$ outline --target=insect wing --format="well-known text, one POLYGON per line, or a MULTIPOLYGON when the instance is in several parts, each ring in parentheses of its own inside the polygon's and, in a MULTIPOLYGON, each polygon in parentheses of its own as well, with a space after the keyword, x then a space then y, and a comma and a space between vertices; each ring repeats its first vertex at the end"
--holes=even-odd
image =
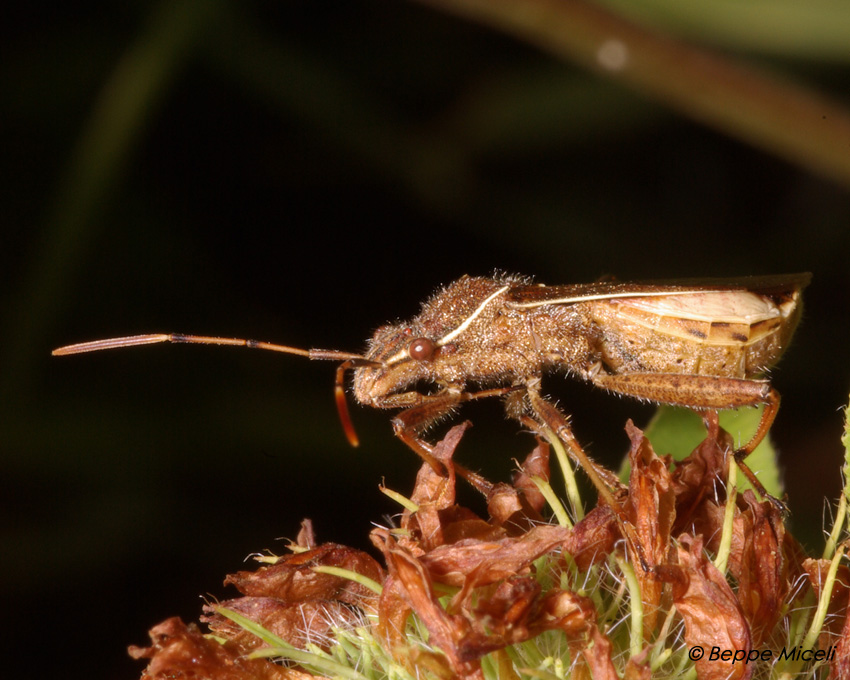
POLYGON ((513 286, 506 294, 505 303, 514 308, 530 308, 553 304, 569 304, 585 301, 643 297, 684 296, 727 291, 748 291, 762 295, 781 296, 797 293, 807 285, 811 278, 811 273, 797 273, 793 274, 728 278, 687 279, 633 282, 604 281, 586 284, 546 286, 542 284, 513 286))

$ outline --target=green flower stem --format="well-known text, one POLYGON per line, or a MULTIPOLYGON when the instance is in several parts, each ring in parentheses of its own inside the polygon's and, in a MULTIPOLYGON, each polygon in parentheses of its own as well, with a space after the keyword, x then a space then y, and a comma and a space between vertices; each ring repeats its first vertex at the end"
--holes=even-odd
POLYGON ((640 585, 635 572, 631 565, 622 558, 617 557, 616 560, 626 580, 629 592, 630 616, 630 655, 635 656, 639 654, 643 647, 643 610, 640 585))
POLYGON ((835 553, 841 535, 844 530, 847 517, 847 497, 843 492, 839 499, 835 520, 830 534, 826 542, 823 554, 823 559, 831 559, 835 553))
POLYGON ((573 525, 565 508, 558 498, 551 486, 547 481, 539 477, 533 476, 531 480, 542 494, 552 510, 559 525, 565 528, 572 528, 573 525))
POLYGON ((845 425, 841 440, 842 444, 845 449, 845 455, 843 471, 844 483, 843 495, 850 501, 850 405, 849 403, 844 413, 845 419, 845 425))
POLYGON ((356 572, 346 569, 337 567, 320 565, 312 567, 312 571, 342 577, 362 585, 378 595, 382 594, 382 586, 372 579, 356 572))
POLYGON ((419 506, 411 500, 399 493, 384 486, 380 486, 379 488, 382 493, 396 502, 409 511, 414 513, 418 511, 419 506))
POLYGON ((722 532, 717 554, 714 561, 714 565, 719 571, 725 575, 730 554, 732 541, 734 516, 736 506, 737 490, 737 475, 738 467, 733 456, 729 455, 728 462, 727 495, 722 532))
POLYGON ((216 612, 238 624, 242 628, 263 640, 269 647, 255 651, 249 656, 253 658, 278 657, 290 659, 302 665, 308 669, 312 669, 327 676, 335 676, 352 680, 368 680, 365 676, 350 667, 319 654, 298 649, 268 631, 260 625, 236 612, 223 607, 215 607, 216 612))
POLYGON ((808 632, 802 643, 805 650, 813 647, 817 641, 824 623, 836 578, 838 568, 844 553, 843 545, 838 547, 831 561, 829 569, 822 587, 816 611, 808 632))
POLYGON ((554 450, 561 470, 564 478, 566 493, 573 511, 573 516, 577 522, 585 517, 583 502, 582 503, 575 476, 574 469, 570 461, 563 444, 556 434, 546 427, 545 432, 546 438, 554 450))

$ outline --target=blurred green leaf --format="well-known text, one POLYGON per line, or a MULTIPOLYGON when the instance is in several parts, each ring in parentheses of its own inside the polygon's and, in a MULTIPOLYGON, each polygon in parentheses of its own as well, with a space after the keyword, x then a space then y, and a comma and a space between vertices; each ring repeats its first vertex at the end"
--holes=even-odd
POLYGON ((684 38, 697 39, 726 47, 789 57, 846 62, 850 59, 850 41, 847 36, 850 23, 850 4, 828 0, 813 0, 803 3, 792 0, 714 0, 707 2, 672 2, 668 0, 647 0, 637 3, 620 0, 602 0, 604 4, 633 19, 679 34, 684 38))

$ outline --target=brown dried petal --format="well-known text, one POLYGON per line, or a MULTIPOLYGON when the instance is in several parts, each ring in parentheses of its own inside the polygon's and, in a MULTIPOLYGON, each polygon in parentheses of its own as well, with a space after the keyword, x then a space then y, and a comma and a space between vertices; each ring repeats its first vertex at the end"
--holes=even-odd
POLYGON ((640 653, 630 658, 627 662, 623 677, 623 680, 651 680, 652 676, 652 669, 648 661, 649 653, 652 649, 648 646, 640 653))
POLYGON ((677 506, 677 516, 672 535, 685 532, 706 537, 707 547, 712 551, 716 550, 723 523, 723 500, 725 496, 725 484, 728 475, 727 452, 734 449, 734 444, 730 435, 719 427, 717 416, 707 418, 708 431, 706 437, 687 458, 677 463, 672 477, 677 506))
POLYGON ((381 639, 385 641, 385 646, 399 663, 404 663, 406 659, 400 653, 406 653, 405 624, 412 610, 405 596, 404 588, 397 578, 389 575, 384 584, 378 606, 378 633, 381 639))
MULTIPOLYGON (((451 428, 444 438, 433 447, 432 455, 446 466, 447 476, 437 473, 427 461, 419 469, 411 499, 419 508, 415 513, 405 508, 399 526, 408 533, 409 538, 403 540, 405 547, 412 552, 427 551, 446 542, 444 535, 444 518, 441 513, 455 508, 456 490, 456 475, 452 458, 455 450, 466 430, 472 425, 467 421, 451 428)), ((471 511, 464 511, 471 515, 471 511)))
POLYGON ((408 533, 399 537, 399 544, 414 555, 420 555, 447 544, 452 544, 464 539, 499 540, 507 535, 506 529, 498 526, 494 526, 466 508, 457 505, 437 510, 432 506, 424 505, 415 513, 410 515, 406 523, 408 533))
POLYGON ((576 637, 585 632, 591 624, 596 621, 597 613, 592 600, 572 592, 558 589, 550 589, 542 598, 536 619, 529 623, 529 627, 536 634, 544 630, 557 629, 564 631, 569 637, 576 637))
POLYGON ((725 482, 727 474, 726 451, 734 450, 734 443, 730 435, 719 427, 719 421, 715 418, 709 418, 707 424, 708 430, 705 438, 688 457, 678 462, 673 474, 673 479, 677 495, 681 503, 686 504, 693 500, 714 496, 714 489, 719 479, 725 482))
POLYGON ((263 659, 246 659, 238 648, 228 645, 224 645, 204 637, 195 625, 186 626, 179 618, 175 617, 158 624, 148 632, 153 644, 147 648, 132 646, 128 651, 133 658, 140 659, 146 658, 151 660, 141 680, 167 680, 201 678, 205 680, 311 680, 315 677, 305 672, 280 666, 263 659))
MULTIPOLYGON (((333 628, 355 623, 360 619, 353 609, 338 601, 312 601, 293 604, 270 598, 242 597, 221 602, 220 606, 234 611, 259 624, 272 633, 297 647, 302 648, 309 642, 323 646, 329 640, 333 628)), ((212 606, 205 606, 204 611, 209 615, 200 617, 207 624, 212 632, 233 642, 245 653, 266 645, 259 638, 236 623, 220 614, 212 606)))
POLYGON ((628 421, 625 427, 632 443, 629 455, 631 470, 629 485, 629 503, 627 514, 634 528, 634 538, 638 541, 641 548, 641 558, 650 566, 669 563, 671 530, 675 514, 675 499, 672 488, 672 480, 668 469, 669 462, 657 456, 641 430, 628 421))
POLYGON ((531 577, 510 579, 500 584, 491 597, 483 597, 471 615, 467 615, 468 631, 457 643, 458 656, 465 660, 477 659, 491 652, 531 639, 546 630, 559 629, 572 638, 583 637, 588 627, 596 618, 596 612, 591 600, 566 591, 551 591, 541 599, 539 584, 531 577))
POLYGON ((433 457, 445 465, 449 475, 448 477, 439 474, 426 462, 419 470, 411 500, 418 505, 431 504, 438 508, 446 508, 455 504, 455 475, 452 460, 456 448, 467 429, 471 426, 471 422, 466 421, 451 428, 443 439, 434 445, 432 452, 433 457))
POLYGON ((411 513, 405 509, 400 528, 407 533, 399 539, 406 549, 415 554, 421 554, 447 542, 443 533, 443 523, 438 508, 429 504, 421 504, 417 513, 411 513))
MULTIPOLYGON (((829 614, 841 615, 847 607, 847 599, 850 588, 850 568, 842 564, 838 568, 830 599, 829 614)), ((803 564, 805 571, 817 597, 819 597, 828 572, 831 566, 831 560, 810 558, 804 560, 803 564)))
MULTIPOLYGON (((835 655, 830 668, 830 680, 836 679, 839 680, 850 677, 850 617, 845 613, 844 621, 840 636, 836 646, 835 655)), ((845 597, 845 612, 850 611, 850 603, 845 597)))
POLYGON ((422 564, 434 580, 450 585, 463 586, 467 589, 489 584, 520 573, 539 557, 557 548, 567 540, 569 530, 556 526, 540 525, 518 538, 507 538, 497 541, 464 540, 450 545, 442 546, 421 557, 422 564))
POLYGON ((538 444, 522 464, 519 472, 515 473, 512 486, 502 483, 495 484, 488 496, 488 514, 494 524, 505 527, 510 535, 517 535, 544 521, 541 512, 547 501, 531 478, 536 477, 549 480, 549 445, 538 437, 538 444))
POLYGON ((620 680, 619 676, 615 668, 611 657, 612 645, 608 638, 602 634, 595 625, 591 631, 591 644, 587 645, 582 651, 582 655, 591 671, 593 680, 620 680))
POLYGON ((769 501, 758 502, 752 492, 748 490, 742 496, 742 501, 748 506, 745 511, 736 513, 734 518, 729 570, 738 583, 738 599, 750 624, 754 646, 759 647, 772 630, 782 615, 781 607, 790 588, 787 576, 787 564, 783 550, 785 528, 778 509, 769 501))
POLYGON ((475 617, 493 635, 504 639, 513 638, 512 642, 528 639, 530 635, 528 626, 538 604, 538 598, 541 592, 541 585, 532 577, 515 577, 501 582, 491 596, 481 600, 474 610, 475 617))
POLYGON ((474 539, 482 541, 496 541, 507 537, 507 532, 503 527, 495 526, 475 515, 470 511, 459 506, 440 512, 440 518, 443 525, 443 536, 446 544, 452 544, 465 539, 474 539))
POLYGON ((505 483, 496 483, 488 499, 487 511, 494 523, 500 526, 507 526, 515 536, 518 530, 529 526, 528 516, 524 507, 520 492, 505 483))
POLYGON ((408 613, 414 610, 429 633, 429 641, 445 653, 448 665, 454 673, 463 676, 480 674, 479 659, 488 653, 531 638, 548 629, 561 629, 573 636, 583 634, 596 615, 592 602, 587 598, 563 591, 551 591, 544 597, 540 598, 541 586, 532 577, 513 577, 502 581, 488 594, 487 589, 477 590, 477 605, 471 612, 467 606, 470 600, 456 597, 462 601, 444 609, 434 592, 431 576, 423 564, 424 558, 418 559, 395 546, 389 534, 385 532, 383 546, 390 572, 379 607, 380 615, 391 620, 381 621, 383 635, 390 643, 390 649, 403 648, 402 630, 408 613))
MULTIPOLYGON (((690 648, 700 647, 707 651, 715 647, 724 652, 728 650, 733 654, 737 651, 748 653, 752 646, 749 626, 734 593, 721 572, 705 557, 701 538, 682 535, 680 538, 678 579, 673 581, 672 592, 674 603, 685 622, 685 639, 690 648)), ((727 660, 711 659, 711 655, 707 654, 695 662, 699 680, 748 680, 751 676, 754 667, 750 664, 732 664, 727 660)))
POLYGON ((563 546, 564 551, 570 554, 580 570, 585 571, 597 562, 604 561, 613 551, 616 544, 622 538, 616 516, 611 508, 606 505, 600 505, 595 508, 569 532, 563 546))
POLYGON ((526 458, 520 466, 520 470, 513 477, 512 486, 523 494, 529 506, 539 513, 543 510, 547 501, 531 478, 536 477, 546 481, 550 480, 550 467, 549 462, 550 448, 547 442, 539 438, 537 445, 526 458))
MULTIPOLYGON (((838 634, 842 624, 848 613, 848 597, 850 597, 850 568, 843 564, 838 567, 830 598, 828 609, 828 614, 823 629, 825 635, 838 634)), ((821 559, 805 559, 803 563, 808 578, 817 598, 819 598, 831 564, 831 560, 821 559)), ((826 649, 830 643, 834 644, 834 640, 825 639, 821 641, 821 648, 826 649)))
POLYGON ((431 579, 427 571, 420 562, 403 551, 394 547, 391 540, 386 543, 385 555, 391 576, 399 585, 398 593, 416 613, 429 633, 429 641, 443 651, 453 671, 462 676, 470 675, 481 671, 477 659, 465 659, 460 656, 459 642, 469 633, 469 625, 466 619, 459 615, 450 615, 442 606, 434 593, 431 579))
POLYGON ((296 545, 302 548, 310 549, 314 549, 318 544, 312 521, 308 518, 305 518, 302 522, 299 532, 296 538, 296 545))
POLYGON ((628 503, 625 509, 628 520, 627 530, 629 534, 627 544, 633 563, 640 566, 636 571, 641 587, 641 597, 644 609, 644 626, 645 638, 649 641, 657 619, 664 583, 655 576, 653 569, 670 561, 671 532, 676 513, 674 495, 668 461, 657 456, 642 431, 629 420, 625 427, 631 441, 629 456, 631 467, 628 503))
MULTIPOLYGON (((673 528, 673 535, 684 533, 695 536, 703 536, 705 549, 714 555, 719 549, 725 515, 725 504, 719 504, 713 499, 704 499, 699 503, 695 513, 690 513, 690 523, 681 522, 678 516, 673 528)), ((686 510, 693 510, 692 507, 686 510)), ((681 506, 677 507, 682 510, 681 506)))
POLYGON ((284 557, 274 565, 259 568, 255 571, 240 571, 225 578, 225 584, 233 584, 243 595, 276 598, 285 602, 301 602, 311 600, 336 600, 361 605, 364 599, 370 599, 375 595, 364 586, 342 577, 312 571, 313 566, 332 566, 347 569, 371 578, 379 583, 383 581, 384 574, 379 564, 366 553, 340 545, 328 543, 313 550, 284 557))

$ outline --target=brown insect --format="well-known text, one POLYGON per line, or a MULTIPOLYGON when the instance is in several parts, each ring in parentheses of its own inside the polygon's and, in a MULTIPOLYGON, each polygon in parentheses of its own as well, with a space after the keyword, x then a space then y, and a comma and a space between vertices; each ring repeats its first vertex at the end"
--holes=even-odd
MULTIPOLYGON (((548 287, 517 276, 463 277, 434 294, 411 321, 377 328, 364 354, 302 349, 251 340, 172 334, 139 335, 65 346, 52 352, 57 355, 164 342, 218 344, 254 347, 320 359, 342 361, 336 375, 336 401, 349 442, 358 444, 345 404, 345 372, 353 370, 353 394, 360 404, 401 411, 391 420, 397 436, 437 469, 441 469, 421 433, 464 401, 503 395, 508 414, 539 431, 552 430, 566 443, 573 459, 583 467, 605 500, 614 504, 610 489, 618 484, 615 475, 591 461, 572 435, 568 420, 540 391, 541 377, 549 371, 561 371, 622 395, 709 412, 765 404, 758 430, 734 455, 741 464, 767 434, 779 407, 779 394, 762 375, 783 355, 801 314, 801 291, 809 283, 810 273, 777 276, 639 283, 602 282, 548 287)), ((764 490, 749 468, 741 466, 755 487, 764 490)))

